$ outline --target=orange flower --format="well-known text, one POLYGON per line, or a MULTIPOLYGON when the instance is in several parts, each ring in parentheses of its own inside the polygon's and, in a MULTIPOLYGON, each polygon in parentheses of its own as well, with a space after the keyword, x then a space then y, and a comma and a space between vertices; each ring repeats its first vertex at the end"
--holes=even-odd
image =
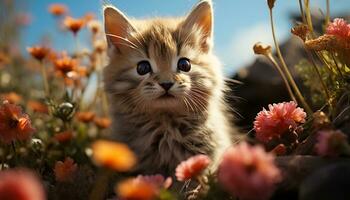
POLYGON ((205 155, 197 155, 192 157, 182 162, 177 166, 175 175, 179 181, 184 181, 189 180, 198 176, 199 175, 209 166, 210 162, 211 162, 209 157, 205 155))
POLYGON ((45 194, 44 188, 37 177, 32 173, 26 170, 8 170, 0 172, 0 199, 3 200, 42 200, 46 199, 45 194))
POLYGON ((9 103, 14 104, 19 104, 17 103, 21 102, 22 98, 21 96, 14 92, 10 92, 8 93, 2 94, 1 97, 2 100, 7 100, 9 103))
POLYGON ((29 53, 30 53, 32 57, 33 57, 38 60, 41 61, 49 54, 50 50, 48 48, 41 46, 34 46, 32 47, 27 47, 28 54, 29 53))
POLYGON ((0 68, 2 64, 8 64, 10 60, 9 57, 5 54, 6 53, 0 52, 0 68))
POLYGON ((88 27, 93 34, 96 34, 100 32, 101 31, 101 27, 102 27, 100 22, 96 20, 92 20, 94 21, 90 21, 88 24, 88 27))
POLYGON ((48 109, 47 105, 44 104, 38 101, 28 101, 27 106, 29 108, 34 112, 47 114, 48 113, 48 109))
POLYGON ((65 75, 69 72, 74 71, 74 70, 77 66, 77 62, 76 60, 71 58, 67 56, 65 56, 59 59, 56 59, 54 62, 55 69, 60 73, 64 75, 65 75))
POLYGON ((77 164, 73 162, 75 161, 74 160, 68 157, 63 161, 65 162, 59 161, 57 161, 55 165, 54 170, 56 181, 63 182, 73 181, 72 180, 74 175, 78 168, 77 164))
POLYGON ((53 3, 55 4, 51 4, 48 8, 48 10, 52 15, 56 16, 60 16, 64 15, 68 13, 68 9, 66 5, 57 3, 53 3))
POLYGON ((75 36, 79 31, 85 24, 85 20, 83 19, 77 19, 70 17, 66 17, 64 20, 64 26, 72 32, 75 36))
POLYGON ((109 118, 105 117, 96 117, 94 120, 95 125, 99 128, 101 129, 105 129, 109 127, 111 124, 111 120, 109 118))
POLYGON ((53 136, 55 140, 61 143, 62 143, 70 141, 73 137, 73 135, 72 131, 63 131, 65 132, 58 133, 53 136))
POLYGON ((116 192, 121 199, 126 200, 151 200, 155 199, 158 193, 158 191, 156 187, 143 179, 135 178, 133 179, 128 179, 119 183, 116 188, 116 192))
POLYGON ((86 111, 88 112, 77 112, 76 115, 77 119, 82 122, 87 123, 88 123, 94 120, 95 114, 96 113, 92 112, 86 111))
POLYGON ((95 19, 95 14, 91 12, 89 12, 85 14, 84 17, 83 17, 86 22, 93 21, 91 20, 95 19))
POLYGON ((87 76, 89 72, 88 73, 87 67, 83 66, 79 66, 81 67, 77 67, 76 70, 75 70, 80 77, 86 77, 87 76))
POLYGON ((107 141, 103 140, 99 140, 99 141, 94 142, 92 146, 93 154, 93 158, 96 163, 96 164, 113 169, 119 171, 124 172, 130 170, 136 163, 136 158, 134 154, 129 148, 127 145, 115 142, 107 141))
POLYGON ((96 40, 93 45, 94 46, 94 50, 98 53, 100 53, 104 52, 107 48, 107 43, 105 41, 101 40, 96 40))
POLYGON ((31 126, 31 122, 28 115, 23 113, 22 114, 22 109, 18 106, 11 104, 7 101, 4 101, 0 107, 0 140, 5 143, 8 144, 15 140, 26 140, 30 138, 34 132, 36 130, 31 126))

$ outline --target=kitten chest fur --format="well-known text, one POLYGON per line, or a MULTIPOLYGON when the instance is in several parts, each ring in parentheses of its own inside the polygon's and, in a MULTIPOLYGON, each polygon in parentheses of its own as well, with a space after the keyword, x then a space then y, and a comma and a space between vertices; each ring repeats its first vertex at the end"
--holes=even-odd
POLYGON ((181 161, 198 154, 204 154, 209 156, 213 161, 212 167, 215 168, 221 154, 231 143, 231 139, 227 133, 229 130, 229 125, 218 107, 215 113, 213 109, 210 115, 206 113, 190 116, 177 116, 173 114, 160 113, 152 115, 129 114, 114 112, 114 119, 113 130, 119 133, 115 135, 116 140, 127 143, 136 154, 139 160, 137 167, 134 171, 139 173, 148 174, 160 173, 166 175, 173 175, 176 167, 181 161))

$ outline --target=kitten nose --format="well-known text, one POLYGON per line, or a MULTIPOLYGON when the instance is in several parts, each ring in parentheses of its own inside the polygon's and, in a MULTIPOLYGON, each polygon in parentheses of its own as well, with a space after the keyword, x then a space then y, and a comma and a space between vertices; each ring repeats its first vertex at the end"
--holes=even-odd
POLYGON ((166 91, 167 91, 175 84, 171 82, 162 82, 164 83, 159 83, 160 86, 166 91))

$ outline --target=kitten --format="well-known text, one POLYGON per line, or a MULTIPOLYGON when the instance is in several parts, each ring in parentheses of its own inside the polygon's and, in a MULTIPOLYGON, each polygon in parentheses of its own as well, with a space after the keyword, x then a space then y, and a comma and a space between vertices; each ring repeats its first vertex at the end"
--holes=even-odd
POLYGON ((104 18, 106 37, 108 42, 110 63, 104 70, 105 89, 109 97, 111 112, 113 120, 112 129, 116 139, 129 145, 139 158, 139 162, 135 170, 136 173, 149 174, 160 173, 167 176, 173 175, 176 167, 179 163, 191 156, 199 154, 206 154, 213 160, 214 166, 225 149, 232 144, 232 138, 236 133, 231 127, 228 117, 227 106, 224 101, 224 92, 226 88, 219 61, 212 52, 213 46, 213 13, 211 1, 205 0, 198 3, 186 17, 180 18, 159 18, 140 20, 133 20, 128 18, 119 10, 111 6, 105 6, 104 11, 104 18))

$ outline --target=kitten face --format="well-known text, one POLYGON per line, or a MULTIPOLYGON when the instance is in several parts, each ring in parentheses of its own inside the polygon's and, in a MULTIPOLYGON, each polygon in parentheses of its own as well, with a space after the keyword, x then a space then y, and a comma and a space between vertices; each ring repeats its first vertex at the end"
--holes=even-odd
POLYGON ((182 113, 207 111, 208 100, 218 86, 220 77, 220 70, 216 58, 211 54, 212 42, 212 10, 210 1, 201 1, 186 18, 173 19, 129 20, 117 9, 110 7, 105 8, 105 24, 106 34, 109 45, 110 64, 105 69, 105 88, 111 96, 112 104, 116 104, 128 111, 149 112, 175 112, 182 113))

